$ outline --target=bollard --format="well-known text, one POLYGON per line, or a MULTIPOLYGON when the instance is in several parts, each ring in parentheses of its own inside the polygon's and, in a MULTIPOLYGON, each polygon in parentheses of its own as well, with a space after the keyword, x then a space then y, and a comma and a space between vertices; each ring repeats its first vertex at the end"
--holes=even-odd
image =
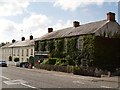
POLYGON ((112 76, 111 75, 110 71, 109 73, 108 71, 108 77, 112 76))

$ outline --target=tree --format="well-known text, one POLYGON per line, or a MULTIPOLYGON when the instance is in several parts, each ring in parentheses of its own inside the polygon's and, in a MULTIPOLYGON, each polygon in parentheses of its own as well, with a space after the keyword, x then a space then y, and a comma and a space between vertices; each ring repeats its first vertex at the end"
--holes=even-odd
POLYGON ((1 44, 0 42, 0 47, 5 45, 5 43, 3 41, 1 44))
POLYGON ((29 62, 33 67, 34 65, 34 58, 35 57, 31 56, 29 58, 29 62))

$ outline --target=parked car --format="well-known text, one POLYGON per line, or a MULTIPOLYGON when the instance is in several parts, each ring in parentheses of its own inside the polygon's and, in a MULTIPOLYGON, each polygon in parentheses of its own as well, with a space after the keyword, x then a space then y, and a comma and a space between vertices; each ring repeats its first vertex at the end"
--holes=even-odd
POLYGON ((0 67, 7 67, 7 65, 6 61, 2 60, 0 60, 0 67))
POLYGON ((28 68, 29 67, 29 63, 27 62, 21 62, 20 65, 20 67, 28 68))
POLYGON ((20 67, 20 62, 16 62, 16 67, 20 67))

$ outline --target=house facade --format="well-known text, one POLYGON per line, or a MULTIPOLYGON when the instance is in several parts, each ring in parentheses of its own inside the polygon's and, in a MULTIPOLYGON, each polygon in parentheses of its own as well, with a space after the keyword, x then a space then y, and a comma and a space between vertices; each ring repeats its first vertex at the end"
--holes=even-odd
POLYGON ((13 61, 13 63, 15 58, 19 58, 19 62, 27 62, 28 61, 30 56, 33 56, 34 58, 34 40, 32 35, 31 35, 29 40, 25 40, 24 36, 23 38, 22 36, 21 41, 15 41, 13 38, 12 43, 9 43, 1 47, 1 51, 2 55, 1 53, 1 59, 8 61, 6 62, 13 61))
MULTIPOLYGON (((37 39, 36 38, 35 45, 35 51, 40 51, 38 52, 44 51, 48 51, 50 55, 49 56, 53 58, 62 58, 67 54, 61 54, 61 52, 63 53, 67 53, 69 54, 73 52, 78 49, 82 51, 84 51, 83 48, 85 49, 85 54, 86 54, 87 51, 89 54, 88 50, 91 50, 91 52, 93 51, 93 54, 96 53, 97 50, 94 49, 94 52, 93 50, 91 42, 90 38, 94 40, 92 41, 100 42, 95 39, 94 38, 100 37, 111 38, 120 34, 120 25, 116 22, 115 17, 115 13, 109 12, 108 12, 105 20, 102 20, 85 24, 81 25, 80 26, 80 22, 76 21, 73 22, 73 27, 63 28, 65 29, 57 30, 53 31, 53 28, 48 28, 48 33, 37 39), (88 38, 88 42, 85 43, 85 38, 87 38, 86 41, 88 38), (87 47, 85 44, 87 44, 89 42, 90 43, 87 47), (70 47, 74 48, 72 51, 70 47), (86 50, 86 48, 87 48, 89 49, 86 50), (76 40, 76 44, 75 42, 76 40)), ((95 59, 95 57, 92 57, 92 55, 84 55, 88 57, 83 57, 85 58, 89 58, 90 56, 91 61, 94 61, 91 59, 95 59)), ((120 58, 120 57, 117 56, 115 56, 115 58, 117 57, 117 59, 120 58)), ((108 45, 106 42, 104 46, 105 46, 108 45)), ((97 57, 97 59, 100 54, 95 56, 97 57)), ((107 53, 109 54, 109 50, 107 53)), ((98 46, 97 44, 95 47, 98 46)), ((102 56, 103 55, 99 56, 102 57, 102 56)), ((107 56, 106 54, 105 58, 107 56)), ((104 44, 103 42, 102 45, 104 44)), ((111 44, 110 46, 112 47, 111 44)), ((102 53, 102 48, 101 51, 102 53)), ((103 59, 102 61, 104 61, 103 59)))
MULTIPOLYGON (((51 58, 69 58, 68 62, 71 58, 71 62, 68 63, 70 64, 68 65, 74 65, 80 61, 82 64, 81 56, 79 59, 78 57, 76 58, 75 56, 80 56, 79 51, 83 54, 82 58, 89 59, 89 62, 92 62, 96 60, 98 62, 104 61, 101 63, 106 65, 106 64, 111 58, 111 60, 115 59, 120 60, 119 42, 116 40, 111 42, 111 38, 118 37, 119 37, 120 33, 120 26, 115 19, 115 13, 109 12, 108 14, 107 12, 106 19, 104 20, 102 20, 85 24, 80 24, 80 22, 76 21, 73 22, 73 26, 59 30, 57 30, 53 31, 53 28, 48 28, 48 33, 39 38, 35 39, 33 39, 33 35, 32 37, 31 35, 29 40, 25 40, 25 39, 26 38, 22 37, 21 41, 18 41, 12 40, 12 43, 9 43, 3 46, 2 46, 0 51, 2 54, 0 55, 3 60, 10 61, 14 61, 15 58, 19 58, 20 63, 21 62, 25 62, 28 61, 29 57, 32 56, 34 57, 36 61, 42 59, 50 57, 51 58), (98 37, 106 38, 104 40, 98 37), (107 62, 103 62, 107 59, 109 60, 107 62), (114 46, 113 43, 116 43, 114 46), (111 48, 114 47, 114 49, 111 48), (75 60, 78 59, 77 61, 75 60), (77 50, 77 54, 76 52, 77 50)), ((97 66, 96 62, 95 63, 97 66)))
POLYGON ((106 14, 108 15, 107 16, 105 20, 98 21, 85 24, 81 25, 80 26, 80 22, 76 21, 73 22, 73 27, 69 27, 64 29, 53 31, 53 28, 48 28, 48 33, 37 39, 36 38, 35 45, 35 51, 43 51, 45 50, 40 50, 41 44, 40 46, 40 42, 47 40, 49 41, 50 40, 64 39, 65 43, 67 40, 67 38, 76 37, 78 37, 77 42, 77 46, 75 46, 79 49, 81 49, 82 45, 82 37, 85 35, 92 35, 97 36, 112 37, 116 32, 116 34, 118 33, 119 35, 120 31, 120 25, 116 22, 115 17, 115 13, 110 12, 106 14))

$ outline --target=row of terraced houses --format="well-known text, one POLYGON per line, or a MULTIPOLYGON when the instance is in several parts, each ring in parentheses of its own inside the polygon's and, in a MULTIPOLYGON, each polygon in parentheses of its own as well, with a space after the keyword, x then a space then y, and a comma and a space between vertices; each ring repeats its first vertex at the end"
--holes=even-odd
POLYGON ((110 12, 106 14, 108 15, 107 16, 105 20, 102 20, 89 23, 83 24, 81 26, 80 22, 76 21, 73 22, 73 26, 72 27, 68 27, 60 30, 57 30, 53 31, 53 28, 48 28, 48 33, 44 35, 43 36, 38 38, 34 38, 32 35, 26 40, 24 36, 23 38, 22 36, 21 41, 16 41, 18 40, 13 39, 11 43, 8 43, 0 48, 0 58, 7 61, 8 62, 14 62, 15 57, 16 58, 19 58, 19 62, 27 62, 30 56, 37 56, 36 59, 42 58, 44 58, 40 56, 44 56, 49 54, 51 53, 46 50, 47 51, 42 51, 41 49, 40 42, 46 40, 56 40, 60 38, 64 39, 64 40, 66 43, 63 44, 67 44, 67 39, 67 38, 78 37, 77 42, 76 48, 81 49, 83 44, 82 43, 82 37, 88 35, 100 36, 109 37, 113 35, 115 33, 119 33, 120 35, 120 26, 115 19, 115 13, 110 12), (108 33, 109 32, 111 33, 108 33))

